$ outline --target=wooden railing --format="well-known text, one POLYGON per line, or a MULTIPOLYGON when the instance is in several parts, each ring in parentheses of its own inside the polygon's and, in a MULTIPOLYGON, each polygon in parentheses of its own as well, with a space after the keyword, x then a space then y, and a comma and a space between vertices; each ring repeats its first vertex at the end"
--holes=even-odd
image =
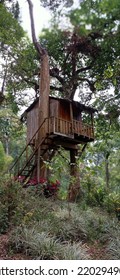
POLYGON ((87 137, 93 139, 94 139, 94 130, 93 126, 91 126, 87 124, 85 124, 79 121, 73 120, 73 129, 74 133, 78 135, 78 136, 81 135, 85 137, 87 137))
POLYGON ((66 135, 69 136, 70 134, 70 137, 73 133, 72 130, 73 132, 72 126, 72 122, 59 118, 55 117, 50 117, 49 120, 49 133, 60 134, 66 135))
POLYGON ((44 137, 42 140, 41 138, 41 143, 39 143, 38 138, 39 137, 38 135, 40 132, 40 130, 45 130, 46 125, 48 125, 48 118, 45 118, 30 140, 25 147, 19 156, 14 163, 10 169, 9 168, 10 173, 12 172, 19 175, 20 171, 24 169, 27 164, 27 163, 31 161, 31 165, 33 160, 34 162, 34 156, 37 150, 40 146, 43 141, 44 137), (34 145, 34 151, 33 148, 33 143, 34 145))
POLYGON ((55 134, 59 134, 71 137, 75 134, 77 134, 79 137, 80 135, 82 136, 94 139, 94 132, 93 127, 87 124, 84 124, 80 121, 73 120, 73 122, 54 117, 50 117, 49 120, 48 130, 49 128, 49 134, 51 133, 55 134))

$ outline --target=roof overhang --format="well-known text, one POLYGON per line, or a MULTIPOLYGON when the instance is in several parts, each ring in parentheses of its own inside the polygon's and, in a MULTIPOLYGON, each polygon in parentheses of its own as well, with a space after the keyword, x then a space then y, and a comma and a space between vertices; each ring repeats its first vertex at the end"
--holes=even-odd
MULTIPOLYGON (((98 110, 92 107, 88 106, 85 105, 77 101, 73 100, 72 100, 61 98, 50 96, 48 97, 51 99, 52 99, 65 102, 72 103, 73 105, 74 106, 79 109, 80 109, 81 112, 84 111, 88 113, 93 113, 98 112, 98 110)), ((22 120, 26 119, 27 115, 27 113, 33 109, 35 105, 39 102, 39 97, 37 97, 34 101, 24 112, 21 116, 21 120, 22 120)))

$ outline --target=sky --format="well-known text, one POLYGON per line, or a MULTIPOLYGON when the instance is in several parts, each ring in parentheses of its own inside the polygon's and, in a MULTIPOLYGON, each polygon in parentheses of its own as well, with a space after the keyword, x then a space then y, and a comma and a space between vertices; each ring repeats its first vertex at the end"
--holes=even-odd
MULTIPOLYGON (((37 38, 43 27, 48 27, 50 18, 50 14, 49 11, 41 6, 40 5, 40 1, 38 0, 33 0, 33 9, 35 25, 36 33, 37 38)), ((30 38, 31 38, 31 29, 30 24, 29 9, 28 4, 26 0, 19 0, 20 7, 21 11, 21 23, 25 31, 27 31, 30 38)))

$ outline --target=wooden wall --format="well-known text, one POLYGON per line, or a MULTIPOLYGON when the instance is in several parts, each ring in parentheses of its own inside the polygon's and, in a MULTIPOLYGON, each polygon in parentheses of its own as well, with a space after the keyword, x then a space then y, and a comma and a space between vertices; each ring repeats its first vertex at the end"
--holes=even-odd
POLYGON ((72 105, 73 115, 73 119, 79 121, 81 121, 81 112, 80 108, 76 105, 78 103, 73 103, 72 105))
POLYGON ((71 121, 70 110, 70 102, 69 102, 65 100, 60 100, 59 103, 59 118, 63 119, 64 120, 71 121))
POLYGON ((71 121, 70 112, 70 102, 69 102, 66 100, 60 100, 52 98, 50 98, 50 117, 54 116, 58 118, 60 118, 64 120, 71 121))
POLYGON ((38 102, 31 110, 27 112, 27 143, 28 143, 38 128, 38 102))
POLYGON ((52 117, 58 117, 59 103, 59 101, 58 100, 53 98, 54 99, 50 98, 49 101, 50 99, 49 103, 50 101, 49 110, 49 116, 52 117))

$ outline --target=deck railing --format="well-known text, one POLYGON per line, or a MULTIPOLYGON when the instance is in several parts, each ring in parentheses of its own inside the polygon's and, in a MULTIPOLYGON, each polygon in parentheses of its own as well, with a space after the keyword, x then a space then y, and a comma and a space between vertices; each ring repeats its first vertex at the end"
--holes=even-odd
POLYGON ((60 118, 54 117, 50 117, 49 120, 49 124, 48 126, 49 130, 49 134, 51 133, 55 134, 59 134, 71 137, 75 134, 79 136, 81 135, 82 136, 94 139, 94 132, 92 124, 91 126, 87 124, 82 123, 81 121, 73 120, 73 123, 72 121, 68 121, 60 118))
POLYGON ((50 117, 49 120, 49 133, 51 133, 51 132, 55 134, 71 135, 70 136, 73 134, 72 127, 72 122, 59 118, 55 117, 50 117))
POLYGON ((94 130, 92 125, 90 125, 83 123, 79 121, 73 120, 73 129, 74 133, 78 135, 78 136, 80 135, 90 138, 94 139, 94 130))

